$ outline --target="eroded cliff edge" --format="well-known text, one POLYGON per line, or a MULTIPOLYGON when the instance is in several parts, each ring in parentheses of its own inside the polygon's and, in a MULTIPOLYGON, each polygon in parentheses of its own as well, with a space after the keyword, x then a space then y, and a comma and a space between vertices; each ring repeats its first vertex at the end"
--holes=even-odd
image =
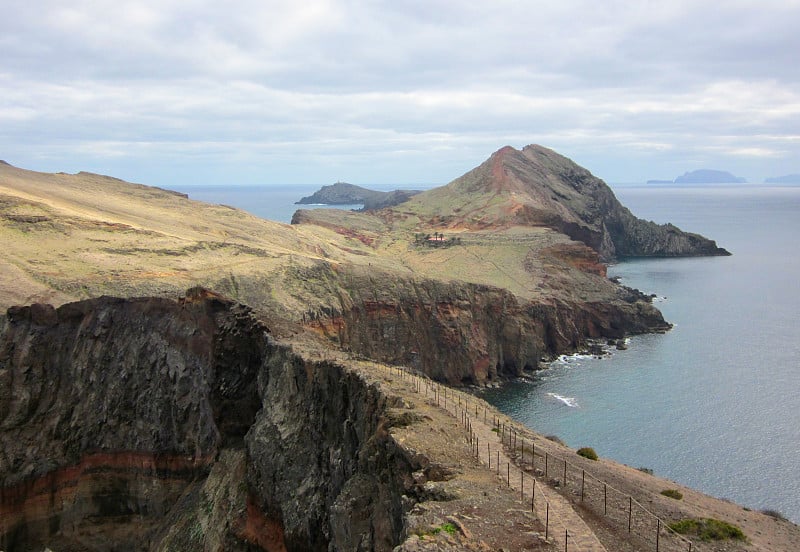
POLYGON ((503 288, 455 281, 446 282, 410 277, 391 277, 375 272, 335 272, 322 264, 306 272, 307 281, 326 282, 337 292, 331 294, 329 306, 310 308, 304 315, 304 324, 343 349, 380 361, 412 367, 434 379, 453 385, 481 385, 521 376, 540 367, 541 362, 563 353, 573 352, 586 346, 587 339, 621 339, 628 335, 667 330, 671 326, 641 292, 604 282, 611 289, 602 301, 569 297, 532 300, 520 297, 503 288))
POLYGON ((0 550, 27 550, 57 542, 59 550, 167 550, 171 549, 280 550, 390 550, 403 536, 403 497, 413 496, 419 483, 409 475, 420 468, 420 459, 398 445, 389 431, 387 395, 354 371, 334 363, 305 360, 271 340, 268 330, 246 307, 199 289, 181 300, 100 298, 54 307, 38 304, 10 309, 0 323, 0 550))

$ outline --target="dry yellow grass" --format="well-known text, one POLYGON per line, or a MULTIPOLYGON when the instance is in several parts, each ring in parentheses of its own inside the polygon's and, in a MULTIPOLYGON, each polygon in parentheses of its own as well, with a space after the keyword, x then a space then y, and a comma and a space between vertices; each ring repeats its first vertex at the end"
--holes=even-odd
MULTIPOLYGON (((449 238, 458 235, 463 242, 458 246, 435 249, 414 245, 414 233, 432 231, 447 211, 447 205, 408 203, 398 210, 382 212, 380 216, 336 210, 313 211, 313 224, 288 225, 260 219, 237 209, 193 201, 180 194, 93 174, 46 174, 0 165, 0 239, 4 245, 0 306, 36 301, 59 303, 103 294, 132 295, 175 294, 195 285, 205 285, 260 308, 297 318, 300 312, 337 301, 335 286, 308 283, 304 271, 336 270, 359 271, 359 266, 376 273, 449 281, 457 280, 506 288, 521 297, 532 299, 558 295, 610 297, 614 292, 604 279, 589 275, 543 253, 570 240, 553 230, 533 227, 470 229, 453 227, 447 230, 449 238)), ((482 205, 498 210, 505 199, 486 194, 482 205)))

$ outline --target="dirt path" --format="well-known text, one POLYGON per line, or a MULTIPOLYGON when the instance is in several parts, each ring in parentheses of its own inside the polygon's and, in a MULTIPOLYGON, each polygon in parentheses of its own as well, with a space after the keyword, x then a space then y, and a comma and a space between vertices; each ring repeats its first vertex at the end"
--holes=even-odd
MULTIPOLYGON (((380 380, 405 396, 421 418, 431 421, 409 426, 402 437, 462 475, 457 478, 459 500, 448 502, 431 501, 420 505, 443 519, 459 519, 474 536, 446 544, 442 538, 435 542, 428 537, 419 540, 419 547, 402 548, 410 552, 449 550, 523 550, 645 552, 784 552, 800 550, 800 528, 795 524, 699 492, 669 480, 602 458, 595 461, 578 456, 575 450, 543 436, 515 422, 476 396, 438 384, 397 367, 364 362, 364 368, 375 376, 376 369, 385 374, 380 380), (742 527, 747 540, 706 541, 675 535, 666 525, 685 518, 714 518, 742 527), (676 499, 663 495, 664 488, 681 492, 684 497, 676 499)), ((432 525, 442 523, 433 518, 432 525)))
POLYGON ((512 489, 517 490, 522 504, 533 505, 535 514, 546 527, 546 536, 554 542, 558 550, 572 550, 576 552, 608 552, 605 547, 568 501, 556 491, 539 481, 530 473, 518 466, 516 459, 509 456, 502 442, 502 431, 497 431, 494 417, 484 406, 483 411, 475 399, 461 392, 436 384, 424 379, 419 379, 420 391, 460 421, 470 435, 476 458, 488 469, 494 472, 512 489))

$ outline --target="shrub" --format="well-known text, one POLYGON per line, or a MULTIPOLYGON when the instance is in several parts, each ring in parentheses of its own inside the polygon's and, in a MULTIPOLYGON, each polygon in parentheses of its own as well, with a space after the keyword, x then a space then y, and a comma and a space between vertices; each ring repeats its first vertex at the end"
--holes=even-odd
POLYGON ((451 535, 455 534, 456 530, 456 526, 454 524, 450 523, 445 523, 441 526, 441 530, 451 535))
POLYGON ((684 497, 683 496, 681 492, 675 489, 664 489, 666 490, 662 490, 660 494, 667 497, 672 498, 676 500, 680 500, 684 497))
POLYGON ((640 467, 636 469, 639 471, 653 476, 654 472, 651 468, 644 467, 640 467))
POLYGON ((784 516, 779 512, 775 510, 767 509, 763 510, 761 510, 761 513, 768 516, 776 519, 782 521, 787 521, 787 518, 784 516))
POLYGON ((554 435, 548 435, 544 437, 546 438, 546 439, 557 443, 561 445, 565 445, 565 444, 558 436, 554 435))
POLYGON ((452 535, 456 533, 457 527, 453 524, 448 522, 436 527, 432 527, 425 531, 417 531, 418 536, 422 537, 430 535, 432 536, 437 535, 442 532, 452 535))
POLYGON ((732 524, 711 518, 705 518, 699 519, 687 518, 670 524, 669 527, 676 532, 682 534, 694 535, 704 541, 721 540, 730 539, 744 541, 748 540, 740 528, 732 524))
POLYGON ((594 449, 590 447, 583 447, 577 450, 578 455, 588 459, 594 461, 598 460, 598 456, 594 449))

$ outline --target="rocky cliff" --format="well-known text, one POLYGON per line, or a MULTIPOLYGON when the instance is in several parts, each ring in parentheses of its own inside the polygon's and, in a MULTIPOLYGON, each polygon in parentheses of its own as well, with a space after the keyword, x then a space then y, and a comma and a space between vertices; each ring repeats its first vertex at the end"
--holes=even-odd
POLYGON ((612 300, 603 301, 561 300, 527 300, 501 288, 476 284, 395 277, 390 280, 375 272, 339 274, 320 266, 312 279, 331 282, 339 292, 328 308, 309 309, 304 316, 307 324, 344 348, 370 358, 413 367, 435 379, 455 385, 480 385, 520 376, 526 371, 538 369, 541 361, 562 353, 575 351, 585 346, 587 338, 619 339, 631 334, 667 330, 670 326, 641 293, 621 287, 616 288, 618 295, 612 300))
POLYGON ((612 191, 603 181, 569 159, 549 149, 536 145, 528 145, 520 151, 508 146, 498 150, 484 163, 449 184, 443 190, 417 196, 414 201, 440 204, 445 196, 473 195, 482 202, 487 194, 505 198, 491 211, 483 210, 481 223, 543 225, 553 228, 595 249, 606 262, 616 258, 650 256, 690 256, 729 255, 726 250, 717 246, 715 242, 696 234, 686 233, 672 225, 660 225, 637 218, 617 200, 612 191))
POLYGON ((419 194, 396 207, 361 213, 331 209, 299 211, 292 226, 262 220, 232 208, 191 201, 184 196, 93 174, 46 174, 0 165, 0 239, 6 246, 0 261, 0 304, 59 303, 100 296, 172 296, 198 284, 247 304, 269 319, 273 330, 288 338, 307 329, 327 337, 327 344, 374 359, 407 364, 446 382, 482 384, 535 367, 542 358, 579 349, 589 337, 617 339, 626 334, 663 329, 668 326, 652 306, 606 279, 602 256, 719 253, 712 241, 673 228, 640 221, 619 205, 606 185, 567 159, 534 145, 520 151, 504 147, 479 167, 445 187, 419 194))
POLYGON ((247 308, 199 289, 180 300, 99 298, 54 308, 38 304, 10 309, 0 324, 0 549, 111 550, 390 550, 404 534, 402 495, 415 495, 410 475, 419 465, 390 435, 386 422, 387 396, 357 374, 335 363, 306 361, 272 341, 266 328, 247 308))

